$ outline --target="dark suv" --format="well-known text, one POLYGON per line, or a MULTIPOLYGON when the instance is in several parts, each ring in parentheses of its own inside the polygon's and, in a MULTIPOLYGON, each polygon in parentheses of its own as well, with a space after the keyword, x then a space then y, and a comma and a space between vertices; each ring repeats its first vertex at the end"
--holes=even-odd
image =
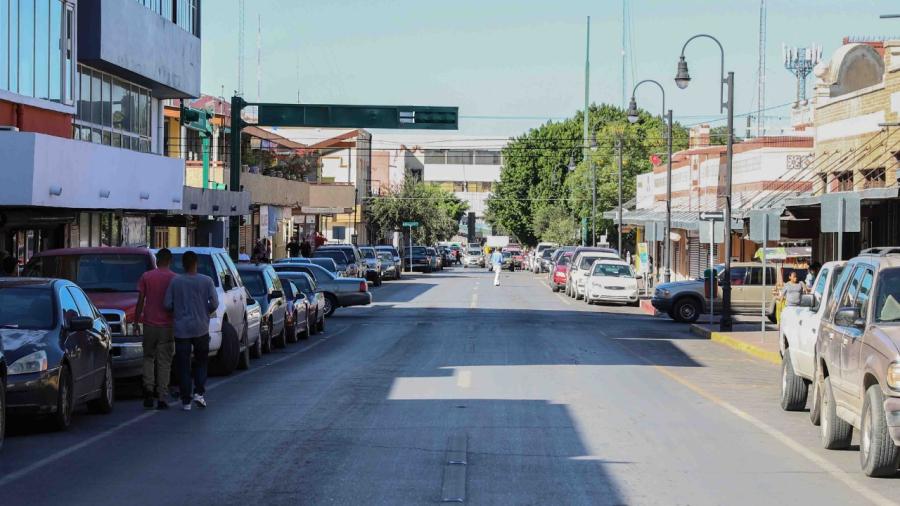
POLYGON ((812 401, 821 406, 821 440, 824 447, 830 449, 847 449, 850 445, 854 427, 860 431, 860 460, 863 471, 870 476, 890 476, 895 474, 900 464, 900 248, 870 248, 847 263, 836 285, 834 295, 821 321, 816 349, 816 392, 821 398, 812 401))

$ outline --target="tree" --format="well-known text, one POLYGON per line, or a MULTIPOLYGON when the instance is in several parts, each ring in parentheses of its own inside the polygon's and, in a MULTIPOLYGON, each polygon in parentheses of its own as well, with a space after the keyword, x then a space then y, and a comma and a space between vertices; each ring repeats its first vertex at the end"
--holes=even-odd
MULTIPOLYGON (((710 129, 710 136, 709 145, 726 145, 728 137, 727 126, 718 126, 710 129)), ((733 142, 738 143, 743 141, 743 139, 735 135, 733 142)))
POLYGON ((414 241, 422 244, 432 244, 438 241, 448 239, 457 233, 459 221, 468 209, 468 204, 452 193, 442 189, 436 185, 421 182, 407 174, 403 183, 389 189, 386 195, 371 198, 366 209, 368 221, 385 235, 391 232, 403 230, 402 222, 413 221, 420 223, 413 231, 414 241))

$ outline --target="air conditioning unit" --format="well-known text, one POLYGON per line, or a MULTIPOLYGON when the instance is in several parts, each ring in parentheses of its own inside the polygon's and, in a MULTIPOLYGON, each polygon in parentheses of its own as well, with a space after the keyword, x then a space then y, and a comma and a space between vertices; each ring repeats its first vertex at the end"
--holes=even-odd
POLYGON ((19 131, 18 127, 6 125, 0 125, 0 132, 17 132, 19 131))

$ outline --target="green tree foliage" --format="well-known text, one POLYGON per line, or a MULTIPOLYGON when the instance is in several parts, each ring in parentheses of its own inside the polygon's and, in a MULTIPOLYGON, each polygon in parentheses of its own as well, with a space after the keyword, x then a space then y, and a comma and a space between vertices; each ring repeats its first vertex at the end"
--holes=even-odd
MULTIPOLYGON (((545 237, 549 230, 568 236, 568 226, 572 227, 576 236, 580 218, 591 216, 591 170, 584 156, 582 112, 578 112, 574 117, 560 122, 549 122, 512 140, 503 150, 504 165, 493 195, 488 201, 488 217, 492 224, 501 226, 525 244, 534 244, 540 240, 571 243, 572 239, 559 241, 545 237), (568 167, 573 161, 576 169, 570 171, 568 167)), ((650 156, 656 154, 665 160, 666 144, 662 119, 642 110, 638 123, 628 123, 624 110, 604 104, 591 106, 589 129, 597 143, 590 156, 596 171, 598 234, 609 224, 600 218, 604 212, 617 207, 618 175, 615 146, 617 138, 623 140, 623 188, 626 201, 635 195, 635 175, 652 170, 650 156)), ((687 132, 677 123, 674 128, 673 149, 677 150, 687 147, 687 132)))
MULTIPOLYGON (((727 126, 719 126, 710 128, 710 138, 709 145, 726 145, 728 137, 727 130, 727 126)), ((735 135, 733 143, 738 143, 743 141, 743 139, 735 135)))
POLYGON ((414 241, 421 244, 432 244, 438 241, 448 239, 457 233, 459 221, 468 210, 468 204, 457 197, 452 193, 442 189, 438 186, 421 182, 407 174, 402 184, 389 190, 387 194, 371 199, 366 209, 368 220, 386 236, 390 232, 403 230, 402 223, 408 221, 416 221, 420 225, 414 229, 414 241))

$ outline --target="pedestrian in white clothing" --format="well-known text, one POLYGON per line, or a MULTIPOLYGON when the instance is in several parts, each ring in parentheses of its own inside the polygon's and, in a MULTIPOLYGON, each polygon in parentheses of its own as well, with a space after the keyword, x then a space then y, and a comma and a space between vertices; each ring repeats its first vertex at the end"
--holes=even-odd
POLYGON ((502 264, 503 260, 502 255, 498 247, 492 252, 490 259, 492 265, 495 272, 494 285, 499 287, 500 283, 500 276, 502 269, 502 264))

